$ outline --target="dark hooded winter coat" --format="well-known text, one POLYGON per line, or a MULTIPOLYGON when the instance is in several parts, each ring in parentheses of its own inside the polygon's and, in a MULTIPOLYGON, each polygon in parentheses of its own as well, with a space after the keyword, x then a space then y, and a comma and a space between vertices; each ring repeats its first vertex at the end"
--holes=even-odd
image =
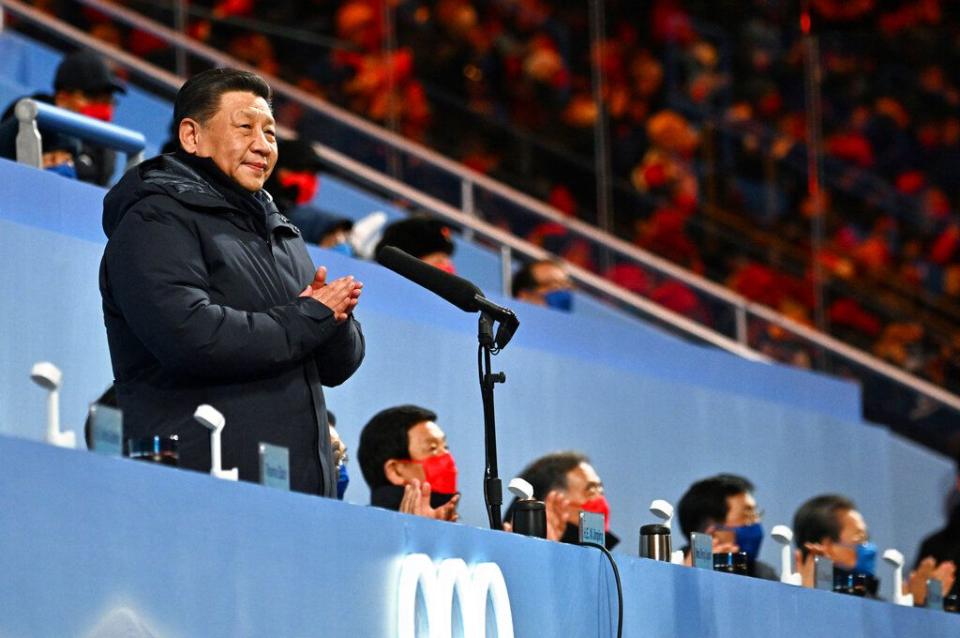
POLYGON ((227 423, 222 436, 223 468, 238 467, 241 480, 259 480, 259 443, 269 443, 289 449, 291 489, 335 497, 337 474, 333 465, 322 385, 335 386, 347 380, 363 361, 364 343, 359 324, 352 318, 337 325, 329 308, 314 299, 297 296, 313 280, 315 269, 297 228, 279 214, 265 190, 251 195, 218 169, 213 161, 180 153, 155 157, 129 171, 104 199, 103 225, 108 241, 101 264, 100 285, 109 346, 126 438, 179 435, 179 466, 208 472, 210 465, 209 432, 191 418, 198 404, 210 404, 224 414, 227 423))

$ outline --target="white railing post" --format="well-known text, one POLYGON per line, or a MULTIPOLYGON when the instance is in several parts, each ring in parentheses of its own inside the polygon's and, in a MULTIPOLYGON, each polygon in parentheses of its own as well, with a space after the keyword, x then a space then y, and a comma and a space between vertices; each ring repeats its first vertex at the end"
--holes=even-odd
MULTIPOLYGON (((460 181, 461 193, 461 209, 465 215, 472 217, 476 217, 475 201, 474 196, 475 192, 473 182, 464 176, 460 181)), ((469 228, 464 228, 463 235, 466 240, 471 241, 474 235, 473 230, 469 228)))
POLYGON ((501 280, 502 284, 502 294, 506 297, 512 296, 512 280, 513 276, 512 255, 512 251, 510 247, 506 245, 501 245, 500 250, 501 280))
MULTIPOLYGON (((176 30, 181 34, 186 35, 187 13, 186 0, 177 0, 174 4, 174 22, 176 30)), ((178 44, 175 49, 175 69, 177 74, 181 76, 188 76, 187 53, 183 46, 178 44)))
POLYGON ((746 305, 745 303, 739 303, 734 306, 735 315, 736 337, 737 342, 748 347, 748 317, 746 305))
POLYGON ((461 179, 461 210, 466 214, 472 216, 476 216, 474 193, 474 186, 472 181, 465 177, 461 179))
POLYGON ((19 127, 16 139, 16 156, 17 162, 38 168, 43 168, 42 157, 42 139, 37 124, 37 118, 38 112, 36 104, 32 99, 22 98, 15 107, 15 115, 19 123, 19 127))

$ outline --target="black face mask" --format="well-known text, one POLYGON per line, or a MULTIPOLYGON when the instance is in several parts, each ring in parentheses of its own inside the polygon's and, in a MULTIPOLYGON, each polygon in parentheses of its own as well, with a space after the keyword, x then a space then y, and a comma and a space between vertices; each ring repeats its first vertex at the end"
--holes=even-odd
MULTIPOLYGON (((560 542, 571 544, 579 544, 579 527, 568 522, 560 539, 560 542)), ((618 537, 608 531, 605 535, 605 546, 607 550, 612 550, 620 542, 618 537)))
MULTIPOLYGON (((395 511, 399 511, 405 490, 404 486, 390 485, 386 485, 374 489, 371 494, 371 505, 395 511)), ((430 501, 430 506, 435 509, 445 504, 451 500, 455 494, 450 494, 435 492, 431 492, 430 501)))

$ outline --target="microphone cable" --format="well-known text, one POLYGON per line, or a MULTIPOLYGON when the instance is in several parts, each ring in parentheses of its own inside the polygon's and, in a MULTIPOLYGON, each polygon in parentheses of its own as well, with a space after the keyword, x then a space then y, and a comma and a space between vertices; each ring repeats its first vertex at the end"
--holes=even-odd
POLYGON ((600 544, 588 541, 584 541, 579 545, 593 547, 599 549, 607 558, 612 568, 616 583, 618 607, 617 610, 617 625, 616 638, 622 638, 623 612, 623 600, 622 585, 618 567, 610 551, 600 544))

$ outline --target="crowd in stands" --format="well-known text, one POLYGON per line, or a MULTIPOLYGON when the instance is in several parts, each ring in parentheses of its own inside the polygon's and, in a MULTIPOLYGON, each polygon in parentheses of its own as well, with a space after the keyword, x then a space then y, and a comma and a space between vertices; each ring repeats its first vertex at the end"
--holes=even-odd
MULTIPOLYGON (((951 161, 960 157, 959 85, 954 73, 960 10, 943 0, 815 0, 806 22, 820 43, 825 190, 811 197, 806 174, 806 96, 800 3, 755 0, 745 15, 741 3, 686 0, 605 3, 607 33, 594 44, 586 4, 543 0, 419 0, 268 3, 256 0, 205 0, 191 3, 190 35, 271 74, 453 156, 478 171, 523 187, 567 214, 592 220, 594 180, 590 168, 556 158, 592 155, 596 120, 607 117, 614 184, 615 231, 641 246, 810 326, 816 319, 813 274, 819 269, 827 281, 824 314, 830 332, 914 373, 960 391, 960 340, 949 312, 960 306, 960 222, 954 212, 960 192, 950 178, 951 161), (593 62, 604 74, 603 114, 593 100, 593 62), (823 241, 814 255, 810 240, 812 219, 822 219, 823 241), (506 127, 535 141, 526 146, 504 140, 506 127), (543 149, 550 145, 564 149, 564 156, 543 149)), ((627 263, 609 263, 559 225, 503 220, 491 204, 486 215, 570 262, 595 271, 682 314, 722 328, 724 319, 690 288, 627 263)), ((173 53, 158 37, 123 27, 95 10, 64 0, 35 2, 144 59, 171 66, 173 53)), ((811 365, 815 354, 784 331, 757 321, 748 329, 751 346, 802 367, 811 365)), ((324 139, 326 129, 297 103, 277 103, 278 120, 312 137, 324 139)), ((132 0, 129 6, 169 22, 167 9, 132 0)))

